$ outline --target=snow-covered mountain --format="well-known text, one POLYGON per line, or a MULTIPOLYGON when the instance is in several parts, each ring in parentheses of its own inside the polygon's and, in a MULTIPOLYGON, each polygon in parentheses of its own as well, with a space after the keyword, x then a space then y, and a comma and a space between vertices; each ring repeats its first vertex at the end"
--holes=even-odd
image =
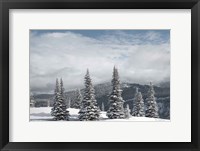
MULTIPOLYGON (((170 83, 168 82, 164 82, 166 83, 159 84, 158 86, 154 86, 155 94, 156 99, 157 97, 157 101, 159 109, 159 114, 160 118, 169 119, 170 119, 170 83)), ((145 102, 146 103, 145 99, 146 99, 149 86, 147 85, 136 84, 128 83, 121 83, 122 95, 122 96, 125 101, 124 106, 126 106, 126 104, 129 104, 131 110, 133 106, 134 97, 136 88, 137 87, 142 94, 145 102)), ((109 95, 111 92, 112 88, 111 83, 102 83, 104 84, 99 84, 94 86, 95 90, 96 99, 99 106, 101 106, 102 102, 104 103, 105 109, 106 110, 108 109, 108 105, 109 95)), ((53 94, 39 94, 34 96, 34 98, 37 100, 49 100, 47 99, 51 100, 51 105, 52 103, 53 99, 53 94)), ((75 91, 67 91, 69 92, 65 92, 66 99, 69 100, 70 98, 71 102, 72 107, 75 99, 75 95, 76 95, 75 91)), ((82 96, 84 91, 82 88, 81 90, 82 96)))

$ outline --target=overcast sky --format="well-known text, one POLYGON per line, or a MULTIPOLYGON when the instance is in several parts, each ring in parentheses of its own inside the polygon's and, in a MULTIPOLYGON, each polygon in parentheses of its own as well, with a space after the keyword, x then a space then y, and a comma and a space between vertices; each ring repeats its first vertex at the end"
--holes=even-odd
POLYGON ((84 83, 84 76, 88 67, 94 85, 97 84, 111 81, 113 68, 114 64, 118 68, 121 82, 147 84, 151 81, 154 83, 169 81, 170 77, 170 30, 30 30, 30 83, 31 91, 35 93, 50 93, 54 91, 55 79, 62 77, 64 82, 65 89, 69 90, 77 88, 82 88, 84 83))

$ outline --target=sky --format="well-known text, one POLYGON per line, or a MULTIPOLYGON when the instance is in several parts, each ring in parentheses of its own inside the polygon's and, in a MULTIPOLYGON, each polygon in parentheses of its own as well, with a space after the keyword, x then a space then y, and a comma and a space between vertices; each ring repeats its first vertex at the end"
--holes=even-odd
POLYGON ((116 66, 119 71, 120 81, 123 82, 145 84, 152 82, 156 84, 163 82, 168 82, 170 78, 170 30, 30 30, 30 88, 32 93, 52 93, 54 90, 56 78, 62 78, 64 83, 65 91, 84 87, 84 77, 88 68, 92 79, 93 85, 107 82, 111 82, 112 77, 113 67, 116 66))

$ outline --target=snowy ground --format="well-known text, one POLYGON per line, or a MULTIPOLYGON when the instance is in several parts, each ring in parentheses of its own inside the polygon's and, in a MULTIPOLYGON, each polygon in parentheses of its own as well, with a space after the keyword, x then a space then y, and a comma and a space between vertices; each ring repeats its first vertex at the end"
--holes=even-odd
MULTIPOLYGON (((30 121, 53 121, 53 117, 50 115, 51 109, 51 107, 41 107, 37 108, 30 108, 30 121)), ((171 120, 161 119, 154 118, 140 117, 134 117, 132 116, 131 118, 127 119, 108 119, 107 115, 106 117, 106 112, 101 112, 100 116, 100 120, 103 121, 109 121, 107 122, 112 121, 161 121, 166 122, 171 120)), ((79 121, 78 119, 78 115, 79 109, 69 108, 68 110, 70 114, 70 121, 79 121)))

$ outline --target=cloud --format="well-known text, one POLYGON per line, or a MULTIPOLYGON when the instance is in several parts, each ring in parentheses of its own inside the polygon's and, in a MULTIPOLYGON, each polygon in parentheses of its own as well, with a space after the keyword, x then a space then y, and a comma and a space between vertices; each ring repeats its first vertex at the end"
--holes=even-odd
POLYGON ((64 32, 48 32, 40 34, 35 34, 35 32, 30 32, 30 81, 31 91, 43 93, 52 92, 56 77, 62 77, 63 79, 66 90, 73 89, 79 87, 83 87, 84 81, 84 76, 87 68, 89 68, 92 80, 94 84, 111 81, 113 65, 116 65, 119 69, 121 81, 133 83, 145 83, 152 81, 156 83, 166 81, 164 80, 169 80, 170 72, 170 48, 169 39, 165 39, 159 32, 150 31, 143 33, 132 34, 127 32, 119 31, 114 31, 110 33, 92 37, 70 31, 64 32))

